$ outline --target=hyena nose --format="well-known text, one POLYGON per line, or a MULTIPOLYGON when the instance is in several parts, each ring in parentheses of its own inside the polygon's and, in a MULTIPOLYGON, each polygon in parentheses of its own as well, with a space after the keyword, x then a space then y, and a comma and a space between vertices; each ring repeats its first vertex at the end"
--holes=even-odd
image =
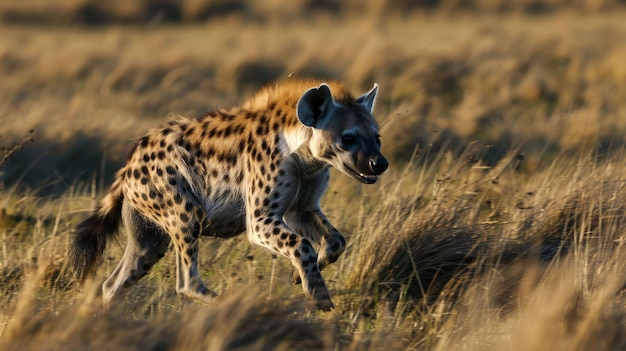
POLYGON ((370 159, 369 163, 371 170, 377 174, 381 174, 385 171, 386 171, 389 165, 387 160, 383 157, 382 156, 375 159, 370 159))

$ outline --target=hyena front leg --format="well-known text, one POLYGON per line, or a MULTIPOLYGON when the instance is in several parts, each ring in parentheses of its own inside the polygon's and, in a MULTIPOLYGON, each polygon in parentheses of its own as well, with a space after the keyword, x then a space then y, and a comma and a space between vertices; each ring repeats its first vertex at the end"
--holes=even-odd
POLYGON ((254 180, 256 191, 249 193, 247 199, 247 220, 248 236, 251 242, 255 243, 277 254, 281 254, 289 259, 301 278, 305 294, 314 300, 318 309, 327 311, 334 307, 327 288, 319 268, 317 255, 310 241, 294 232, 283 220, 283 214, 297 192, 296 188, 286 172, 279 172, 278 176, 273 180, 284 185, 282 188, 267 185, 268 179, 254 180))
POLYGON ((318 258, 314 248, 308 240, 297 234, 287 227, 280 217, 276 216, 272 217, 260 215, 252 218, 249 222, 249 229, 248 234, 251 241, 275 253, 280 254, 286 257, 290 260, 301 280, 303 285, 303 289, 306 295, 314 300, 317 308, 324 311, 329 311, 334 307, 324 280, 321 274, 318 263, 318 258))
MULTIPOLYGON (((292 228, 310 241, 321 244, 317 255, 318 266, 321 271, 330 264, 336 262, 345 249, 346 242, 344 237, 328 220, 320 209, 309 209, 301 210, 288 212, 285 216, 286 223, 292 228)), ((294 271, 292 282, 295 284, 301 284, 300 272, 294 271)))

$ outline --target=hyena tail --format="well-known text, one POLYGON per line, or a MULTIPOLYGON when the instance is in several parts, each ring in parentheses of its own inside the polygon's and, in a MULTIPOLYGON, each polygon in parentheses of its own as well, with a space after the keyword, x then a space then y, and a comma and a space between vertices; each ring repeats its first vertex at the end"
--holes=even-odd
POLYGON ((116 237, 120 226, 122 215, 122 207, 124 198, 122 190, 122 169, 118 174, 114 183, 111 187, 106 195, 102 200, 99 207, 86 219, 77 226, 76 230, 71 239, 69 255, 69 264, 73 271, 77 280, 80 282, 84 281, 89 274, 94 274, 98 263, 106 247, 107 242, 116 237))

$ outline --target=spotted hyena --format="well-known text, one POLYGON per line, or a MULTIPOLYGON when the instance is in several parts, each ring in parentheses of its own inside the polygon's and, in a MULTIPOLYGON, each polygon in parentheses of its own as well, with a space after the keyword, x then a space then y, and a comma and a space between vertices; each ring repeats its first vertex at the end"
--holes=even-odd
POLYGON ((249 240, 271 252, 287 257, 295 268, 294 283, 302 282, 304 293, 313 298, 318 309, 329 310, 333 305, 320 270, 338 259, 347 244, 341 233, 332 226, 320 208, 320 199, 328 186, 330 166, 365 184, 373 184, 389 165, 380 151, 379 129, 372 115, 378 86, 358 98, 353 97, 342 84, 335 82, 324 83, 312 80, 300 80, 268 86, 240 107, 216 110, 200 118, 181 118, 152 131, 137 141, 124 167, 117 172, 114 182, 98 208, 78 226, 72 240, 69 258, 78 278, 83 279, 94 270, 107 242, 115 236, 122 220, 127 230, 128 241, 123 258, 109 278, 103 283, 103 300, 107 305, 144 276, 155 263, 164 256, 171 242, 175 250, 177 270, 176 291, 191 298, 209 299, 216 294, 205 286, 198 273, 198 242, 201 235, 226 238, 246 232, 249 240), (311 243, 320 245, 317 253, 311 243))

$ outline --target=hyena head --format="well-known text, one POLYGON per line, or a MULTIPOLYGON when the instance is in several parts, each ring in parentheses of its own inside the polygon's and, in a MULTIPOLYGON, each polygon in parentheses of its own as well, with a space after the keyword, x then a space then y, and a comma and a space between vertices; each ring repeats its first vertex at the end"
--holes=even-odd
POLYGON ((380 152, 381 145, 378 126, 372 115, 374 105, 378 89, 376 83, 371 90, 358 98, 347 98, 337 101, 333 98, 329 85, 322 84, 318 87, 309 89, 300 98, 297 105, 297 115, 300 121, 307 127, 311 127, 313 132, 310 144, 311 152, 315 158, 329 164, 350 177, 366 184, 374 184, 379 176, 388 168, 388 161, 380 152))

